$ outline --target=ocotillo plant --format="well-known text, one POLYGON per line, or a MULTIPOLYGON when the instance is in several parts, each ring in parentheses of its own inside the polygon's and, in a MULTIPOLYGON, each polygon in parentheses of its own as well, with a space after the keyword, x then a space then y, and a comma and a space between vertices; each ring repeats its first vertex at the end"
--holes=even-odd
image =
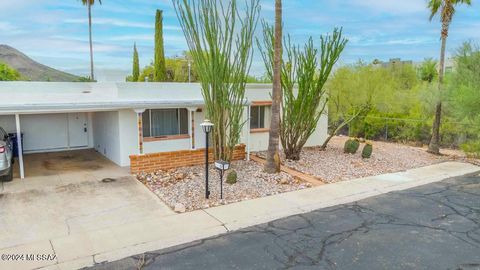
MULTIPOLYGON (((282 65, 282 89, 283 93, 282 108, 281 132, 280 134, 282 146, 287 159, 296 160, 300 159, 301 150, 315 130, 317 123, 324 112, 328 101, 324 86, 335 64, 338 60, 347 43, 347 39, 342 37, 342 29, 334 29, 333 34, 320 37, 320 50, 316 49, 312 37, 302 48, 297 45, 292 45, 289 35, 284 40, 284 52, 285 58, 282 65)), ((267 69, 267 75, 272 76, 273 54, 273 28, 264 22, 264 38, 263 43, 257 39, 257 43, 259 47, 267 69)))
POLYGON ((173 0, 174 6, 188 45, 200 79, 207 117, 214 123, 213 142, 215 159, 231 160, 234 147, 238 144, 241 132, 245 123, 242 119, 245 104, 244 97, 247 76, 251 65, 253 36, 257 25, 260 9, 259 0, 248 0, 243 15, 239 12, 236 0, 225 1, 221 0, 173 0))

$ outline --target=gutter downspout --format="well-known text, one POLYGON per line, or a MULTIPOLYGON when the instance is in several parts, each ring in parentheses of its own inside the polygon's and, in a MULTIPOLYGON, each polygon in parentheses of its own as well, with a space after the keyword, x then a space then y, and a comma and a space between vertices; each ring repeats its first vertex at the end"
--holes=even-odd
POLYGON ((16 114, 15 115, 16 126, 17 138, 17 149, 19 162, 20 178, 23 179, 25 178, 24 170, 23 155, 22 137, 21 133, 20 122, 20 118, 18 113, 16 114))

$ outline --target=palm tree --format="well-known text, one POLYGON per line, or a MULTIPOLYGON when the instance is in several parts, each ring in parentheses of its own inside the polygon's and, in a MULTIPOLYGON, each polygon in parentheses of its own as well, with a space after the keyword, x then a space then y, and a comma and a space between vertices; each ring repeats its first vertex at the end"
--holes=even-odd
MULTIPOLYGON (((88 10, 89 28, 89 36, 90 56, 90 65, 91 77, 90 77, 93 82, 94 78, 94 72, 93 53, 92 34, 92 27, 91 8, 95 2, 95 0, 82 0, 83 5, 86 6, 87 6, 88 10)), ((103 4, 101 0, 97 0, 99 4, 103 4)))
MULTIPOLYGON (((428 5, 429 10, 431 11, 430 20, 439 13, 441 24, 442 22, 441 39, 441 45, 439 69, 438 80, 439 84, 438 85, 440 95, 441 93, 443 84, 445 61, 445 57, 446 43, 449 31, 449 27, 452 21, 456 6, 460 4, 464 4, 471 5, 471 0, 429 0, 428 5)), ((440 136, 439 132, 441 123, 442 102, 440 98, 439 98, 436 105, 436 110, 432 130, 432 137, 427 151, 434 154, 440 154, 439 144, 440 136)))
POLYGON ((279 140, 280 134, 280 107, 282 98, 281 75, 282 47, 282 4, 281 0, 275 0, 275 22, 274 45, 273 77, 272 102, 271 111, 272 109, 269 137, 269 143, 267 155, 267 161, 264 168, 267 173, 276 173, 280 172, 279 140))

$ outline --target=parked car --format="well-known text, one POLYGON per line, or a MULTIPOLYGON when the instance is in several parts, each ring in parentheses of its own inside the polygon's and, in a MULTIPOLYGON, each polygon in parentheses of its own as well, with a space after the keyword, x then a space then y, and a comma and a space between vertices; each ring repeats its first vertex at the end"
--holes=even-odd
POLYGON ((1 126, 0 129, 0 180, 5 181, 11 181, 13 178, 13 165, 14 161, 13 154, 13 146, 12 141, 9 135, 5 131, 1 126))

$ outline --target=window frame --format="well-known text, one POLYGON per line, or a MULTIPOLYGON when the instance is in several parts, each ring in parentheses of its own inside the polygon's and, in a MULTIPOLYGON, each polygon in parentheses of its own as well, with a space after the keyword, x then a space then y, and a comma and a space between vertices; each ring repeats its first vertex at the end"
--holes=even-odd
MULTIPOLYGON (((147 109, 143 112, 142 116, 143 118, 143 114, 148 114, 149 136, 145 136, 145 133, 142 125, 142 133, 143 141, 146 142, 165 140, 187 139, 191 137, 190 133, 189 118, 188 110, 185 108, 161 108, 159 109, 147 109), (175 110, 177 117, 177 122, 178 134, 152 136, 152 116, 151 111, 167 111, 169 110, 175 110), (186 121, 186 133, 182 133, 182 123, 181 110, 185 110, 187 112, 186 117, 184 121, 186 121)), ((142 118, 142 124, 144 121, 142 118)))
MULTIPOLYGON (((250 133, 260 133, 269 132, 270 129, 269 124, 270 124, 267 120, 265 116, 270 115, 271 118, 271 111, 272 102, 270 101, 255 101, 257 102, 252 102, 251 107, 252 108, 255 107, 262 107, 264 108, 263 117, 263 127, 256 128, 252 128, 251 126, 251 122, 253 118, 251 113, 251 109, 250 110, 250 120, 249 118, 250 124, 250 133), (270 111, 266 111, 269 109, 270 111)), ((260 112, 258 117, 260 117, 260 112)))

